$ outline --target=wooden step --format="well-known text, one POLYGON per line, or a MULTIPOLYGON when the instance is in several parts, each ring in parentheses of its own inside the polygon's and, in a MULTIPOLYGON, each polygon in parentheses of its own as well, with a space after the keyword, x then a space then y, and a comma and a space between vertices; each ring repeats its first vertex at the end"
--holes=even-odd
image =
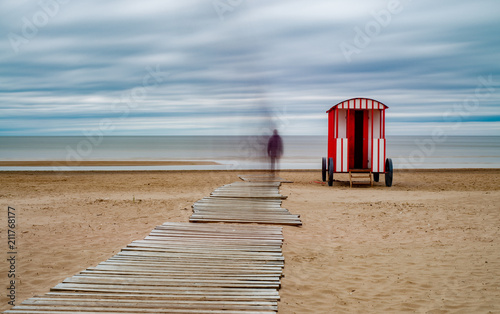
POLYGON ((370 184, 370 186, 373 186, 373 178, 372 173, 370 169, 351 169, 349 170, 350 182, 350 186, 352 189, 353 184, 370 184))

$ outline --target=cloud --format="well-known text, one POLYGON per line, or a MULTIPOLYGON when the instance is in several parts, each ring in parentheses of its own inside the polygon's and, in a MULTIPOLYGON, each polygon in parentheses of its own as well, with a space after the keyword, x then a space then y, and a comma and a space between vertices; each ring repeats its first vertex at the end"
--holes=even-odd
POLYGON ((417 1, 404 0, 344 2, 338 1, 238 1, 222 15, 214 7, 215 1, 101 1, 69 2, 58 0, 46 0, 38 4, 30 1, 0 2, 0 123, 0 135, 80 135, 104 119, 116 121, 115 135, 248 134, 258 132, 277 119, 273 114, 281 110, 280 121, 285 121, 283 134, 326 134, 325 111, 342 100, 359 96, 377 99, 388 105, 388 133, 429 134, 429 127, 448 127, 454 122, 443 117, 459 117, 466 123, 474 123, 474 134, 499 135, 500 43, 496 32, 500 27, 496 12, 500 11, 500 3, 494 0, 466 1, 417 1), (160 68, 162 81, 145 80, 150 68, 160 68), (344 42, 356 48, 349 63, 341 47, 344 42), (13 34, 25 39, 15 47, 8 36, 13 34), (36 35, 26 38, 29 23, 36 27, 36 35), (390 7, 398 4, 397 13, 390 13, 390 7), (365 36, 363 48, 355 45, 365 36), (477 106, 466 102, 477 99, 477 106), (45 13, 48 18, 46 22, 40 19, 45 13), (482 86, 480 97, 475 91, 482 86))

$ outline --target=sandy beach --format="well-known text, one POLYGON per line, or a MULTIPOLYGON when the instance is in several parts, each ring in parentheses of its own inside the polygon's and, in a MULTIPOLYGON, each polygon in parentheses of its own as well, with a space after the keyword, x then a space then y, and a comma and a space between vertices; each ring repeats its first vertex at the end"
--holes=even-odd
MULTIPOLYGON (((383 181, 372 187, 349 188, 348 176, 338 176, 333 188, 320 183, 320 171, 282 171, 281 176, 295 182, 282 185, 281 193, 289 196, 282 205, 293 213, 301 215, 303 227, 284 227, 285 276, 282 280, 279 313, 380 313, 397 312, 438 313, 500 313, 500 169, 483 170, 440 170, 396 171, 393 188, 386 188, 383 181)), ((4 250, 2 254, 0 311, 8 309, 6 292, 9 286, 7 254, 7 207, 16 209, 16 304, 29 297, 43 294, 64 279, 111 257, 132 241, 143 238, 156 226, 165 222, 187 222, 194 202, 204 197, 221 185, 237 181, 239 172, 227 171, 165 171, 157 172, 0 172, 0 202, 2 210, 0 228, 4 250)))

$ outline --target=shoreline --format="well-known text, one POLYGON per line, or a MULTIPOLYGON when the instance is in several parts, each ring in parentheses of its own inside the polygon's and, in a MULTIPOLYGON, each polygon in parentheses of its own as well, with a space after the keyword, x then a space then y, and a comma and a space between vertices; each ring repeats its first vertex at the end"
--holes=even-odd
MULTIPOLYGON (((89 172, 114 171, 118 172, 125 171, 132 171, 136 172, 147 171, 231 171, 234 169, 241 171, 265 171, 269 168, 268 159, 224 159, 220 160, 202 159, 152 160, 97 160, 72 160, 68 162, 61 160, 0 160, 0 172, 24 171, 45 172, 60 172, 91 171, 89 172)), ((431 163, 427 165, 412 166, 407 164, 395 165, 394 171, 426 171, 430 170, 441 171, 454 171, 478 169, 500 169, 500 163, 470 165, 472 164, 454 164, 452 163, 444 165, 431 163)), ((283 158, 281 161, 281 171, 321 171, 321 167, 319 162, 307 161, 306 162, 283 158)))
POLYGON ((91 166, 163 166, 171 166, 194 165, 220 165, 220 163, 209 161, 172 160, 164 160, 166 161, 158 160, 92 160, 76 161, 52 161, 42 160, 38 161, 0 161, 0 167, 68 167, 91 166))

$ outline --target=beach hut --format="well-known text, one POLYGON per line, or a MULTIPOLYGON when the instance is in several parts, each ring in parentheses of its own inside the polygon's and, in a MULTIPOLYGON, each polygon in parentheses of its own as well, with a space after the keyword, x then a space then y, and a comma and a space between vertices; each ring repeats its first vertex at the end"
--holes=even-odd
POLYGON ((373 181, 378 182, 380 174, 385 174, 385 186, 392 186, 393 172, 392 160, 386 157, 385 118, 386 105, 376 100, 365 98, 353 98, 339 103, 328 110, 328 148, 327 157, 322 159, 322 178, 324 182, 328 179, 328 185, 332 187, 334 173, 349 173, 351 188, 353 183, 368 183, 373 185, 373 181))

